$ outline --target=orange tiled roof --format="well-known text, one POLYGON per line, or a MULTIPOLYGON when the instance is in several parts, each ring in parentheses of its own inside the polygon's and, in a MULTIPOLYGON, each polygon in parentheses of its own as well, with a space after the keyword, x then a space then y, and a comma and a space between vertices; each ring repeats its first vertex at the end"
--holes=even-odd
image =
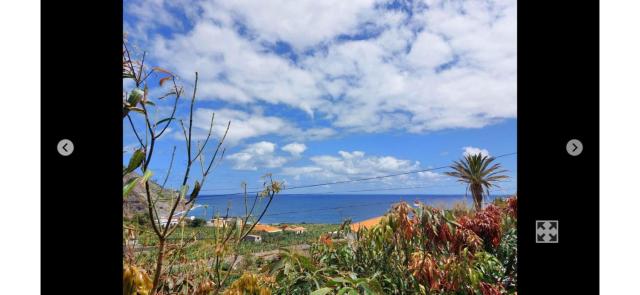
POLYGON ((378 216, 380 217, 376 217, 359 222, 351 224, 350 226, 352 231, 356 232, 361 228, 370 228, 378 224, 379 224, 383 217, 384 216, 378 216))
POLYGON ((270 233, 274 232, 278 232, 282 231, 282 229, 275 227, 263 224, 258 224, 252 229, 255 231, 262 231, 270 233))

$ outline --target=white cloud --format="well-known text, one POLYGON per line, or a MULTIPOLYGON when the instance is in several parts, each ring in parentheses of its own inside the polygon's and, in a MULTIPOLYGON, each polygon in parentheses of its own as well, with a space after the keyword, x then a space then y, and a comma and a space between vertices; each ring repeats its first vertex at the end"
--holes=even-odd
POLYGON ((431 171, 426 171, 422 172, 418 172, 417 175, 421 178, 431 180, 437 180, 441 178, 442 176, 442 174, 431 171))
POLYGON ((286 145, 281 148, 282 150, 287 152, 291 154, 292 156, 299 157, 307 148, 306 144, 298 143, 294 142, 286 145))
POLYGON ((256 170, 259 168, 276 168, 281 166, 288 161, 287 159, 281 156, 277 156, 275 153, 276 149, 276 145, 273 143, 265 141, 254 143, 249 145, 240 152, 232 154, 226 158, 234 162, 233 168, 239 170, 256 170))
MULTIPOLYGON (((181 25, 177 18, 171 13, 170 1, 158 0, 141 0, 139 1, 125 1, 124 8, 128 15, 136 19, 135 26, 129 27, 127 31, 136 35, 136 38, 143 38, 145 31, 157 27, 176 27, 181 25)), ((126 23, 125 22, 125 28, 130 24, 126 23)))
POLYGON ((283 40, 288 42, 298 50, 303 50, 319 43, 330 41, 336 36, 342 34, 347 34, 355 32, 362 19, 367 19, 373 17, 375 0, 325 0, 321 1, 309 0, 281 0, 267 1, 231 0, 229 1, 218 1, 206 6, 205 14, 221 22, 231 22, 231 16, 244 23, 263 40, 274 42, 283 40))
POLYGON ((490 156, 490 154, 488 150, 470 146, 465 146, 467 147, 463 147, 463 154, 464 156, 471 155, 475 155, 480 154, 484 156, 490 156))
POLYGON ((168 67, 176 70, 181 77, 192 77, 194 72, 199 72, 199 87, 198 96, 204 99, 219 99, 235 103, 243 104, 259 100, 274 104, 283 104, 300 109, 312 115, 314 109, 319 107, 322 102, 320 98, 321 94, 311 73, 274 54, 264 53, 260 45, 243 38, 232 28, 219 26, 211 22, 204 20, 196 24, 189 33, 166 39, 160 36, 153 41, 153 52, 157 58, 168 63, 168 67))
POLYGON ((323 173, 323 169, 319 167, 311 166, 304 166, 302 167, 284 167, 281 172, 282 175, 294 176, 293 177, 294 180, 300 180, 303 176, 307 176, 312 174, 314 175, 318 175, 323 173))
POLYGON ((427 32, 419 33, 412 45, 411 50, 407 56, 407 61, 411 63, 412 66, 419 67, 423 67, 428 69, 432 69, 449 61, 453 58, 453 51, 450 45, 446 42, 442 36, 426 31, 427 32))
POLYGON ((328 155, 315 156, 310 158, 313 165, 298 167, 286 167, 282 169, 282 174, 294 176, 300 175, 314 179, 321 179, 330 181, 339 180, 351 179, 355 177, 366 177, 377 176, 409 171, 418 169, 420 163, 416 161, 405 160, 396 158, 391 156, 367 156, 363 151, 354 151, 350 152, 344 151, 339 151, 338 156, 328 155))
MULTIPOLYGON (((326 138, 335 134, 337 132, 330 128, 317 128, 301 129, 294 124, 279 117, 271 116, 265 116, 260 109, 255 109, 249 112, 226 108, 219 109, 197 108, 194 114, 194 124, 193 139, 200 140, 205 139, 210 127, 212 115, 215 113, 213 135, 219 138, 223 135, 228 123, 231 122, 225 143, 231 146, 237 145, 244 141, 255 137, 268 136, 287 138, 294 140, 317 140, 326 138)), ((185 139, 182 130, 174 132, 174 137, 181 140, 185 139)))
MULTIPOLYGON (((216 110, 204 108, 195 109, 194 118, 194 126, 197 128, 195 132, 195 139, 201 139, 205 138, 210 126, 212 116, 215 112, 214 123, 214 135, 220 138, 226 129, 228 122, 232 122, 225 142, 230 145, 235 145, 243 140, 255 137, 278 133, 290 127, 289 123, 277 117, 268 116, 264 116, 260 114, 250 113, 232 109, 218 109, 216 110)), ((177 132, 178 137, 183 136, 177 132)))
POLYGON ((337 134, 336 130, 332 129, 332 128, 321 127, 319 128, 311 128, 307 129, 296 135, 294 135, 294 138, 296 138, 300 140, 320 140, 331 137, 337 134))
MULTIPOLYGON (((412 16, 401 10, 385 10, 382 1, 302 1, 282 0, 274 1, 238 1, 192 2, 185 14, 189 16, 193 26, 168 36, 155 35, 148 45, 154 56, 183 77, 192 77, 195 70, 200 72, 199 97, 226 101, 239 106, 260 102, 305 111, 310 118, 320 117, 333 123, 330 130, 319 132, 330 137, 333 129, 338 128, 352 132, 381 132, 396 130, 419 133, 452 128, 480 128, 507 118, 516 118, 517 5, 515 0, 480 1, 426 1, 427 5, 417 4, 411 6, 412 16), (292 45, 296 60, 275 54, 270 46, 279 41, 292 45), (365 31, 375 32, 369 39, 339 40, 339 36, 361 33, 365 31)), ((167 26, 176 21, 159 12, 156 26, 167 26)), ((153 8, 170 7, 165 4, 153 8)), ((314 133, 308 130, 307 137, 314 133)))

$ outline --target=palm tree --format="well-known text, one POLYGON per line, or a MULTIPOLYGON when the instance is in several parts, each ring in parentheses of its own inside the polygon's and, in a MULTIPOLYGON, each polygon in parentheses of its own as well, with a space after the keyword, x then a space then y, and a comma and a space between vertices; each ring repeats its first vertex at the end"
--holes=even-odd
POLYGON ((507 170, 500 170, 502 166, 498 163, 490 165, 496 159, 479 153, 474 155, 469 154, 459 161, 455 161, 450 167, 453 171, 444 174, 458 178, 458 182, 462 182, 467 184, 467 191, 471 192, 476 211, 482 210, 482 203, 484 196, 489 194, 489 189, 493 187, 498 187, 495 183, 504 180, 509 177, 503 174, 507 170))

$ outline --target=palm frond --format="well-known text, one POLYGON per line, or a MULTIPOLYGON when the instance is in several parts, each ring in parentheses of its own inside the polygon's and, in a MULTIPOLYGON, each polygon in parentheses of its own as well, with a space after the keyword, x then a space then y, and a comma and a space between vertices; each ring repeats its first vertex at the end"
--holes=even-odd
POLYGON ((494 187, 500 188, 497 183, 505 180, 510 177, 505 174, 508 170, 502 169, 501 163, 493 163, 495 158, 480 154, 471 155, 469 154, 458 161, 454 161, 450 167, 451 171, 448 171, 443 174, 457 178, 457 182, 466 183, 465 195, 470 191, 476 204, 476 209, 480 210, 483 197, 490 194, 490 189, 494 187))

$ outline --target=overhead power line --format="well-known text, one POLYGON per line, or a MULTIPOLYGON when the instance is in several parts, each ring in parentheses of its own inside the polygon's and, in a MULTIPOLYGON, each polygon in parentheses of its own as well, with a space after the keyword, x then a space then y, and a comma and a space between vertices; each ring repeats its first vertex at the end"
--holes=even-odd
MULTIPOLYGON (((450 168, 450 165, 439 166, 439 167, 416 170, 399 173, 369 177, 329 182, 315 184, 303 185, 288 187, 283 188, 282 190, 293 190, 297 189, 318 187, 323 186, 343 184, 366 181, 373 180, 383 179, 387 178, 413 174, 424 172, 434 171, 443 169, 450 168)), ((244 192, 240 192, 236 193, 221 194, 209 195, 204 195, 198 197, 200 198, 223 197, 228 196, 244 195, 244 192)), ((518 154, 516 152, 510 153, 504 154, 494 157, 494 159, 518 154)), ((251 195, 261 192, 259 190, 245 192, 246 194, 251 195)))

